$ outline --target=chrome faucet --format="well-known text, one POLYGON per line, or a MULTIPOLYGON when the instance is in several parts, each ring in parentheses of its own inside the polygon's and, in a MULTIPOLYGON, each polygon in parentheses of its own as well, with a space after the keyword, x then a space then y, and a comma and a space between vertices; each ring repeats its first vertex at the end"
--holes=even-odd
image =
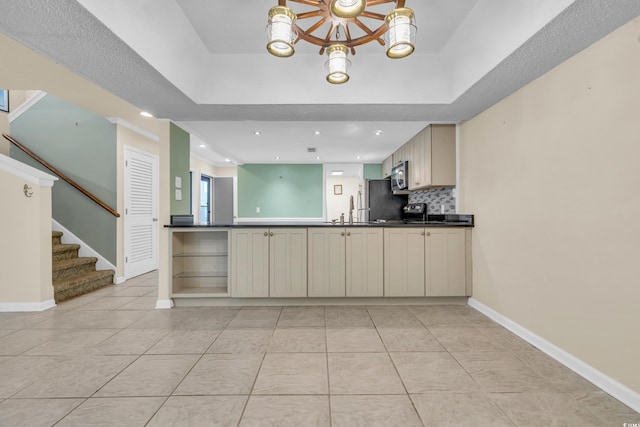
POLYGON ((354 198, 352 194, 350 197, 349 220, 348 218, 349 224, 350 225, 354 224, 353 223, 353 219, 354 203, 354 198))

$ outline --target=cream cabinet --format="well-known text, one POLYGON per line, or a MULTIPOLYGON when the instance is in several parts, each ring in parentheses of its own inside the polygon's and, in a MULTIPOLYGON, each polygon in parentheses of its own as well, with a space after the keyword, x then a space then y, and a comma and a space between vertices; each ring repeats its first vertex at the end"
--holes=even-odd
POLYGON ((350 297, 383 296, 383 230, 379 228, 358 227, 336 228, 310 228, 308 240, 308 270, 308 297, 350 297))
POLYGON ((467 240, 470 236, 465 229, 437 228, 428 228, 425 233, 425 241, 426 273, 426 296, 460 296, 471 295, 467 291, 467 249, 467 240))
POLYGON ((269 228, 254 229, 240 228, 232 230, 232 244, 231 297, 269 297, 269 228))
POLYGON ((387 178, 391 176, 392 168, 394 164, 393 163, 393 156, 391 155, 382 161, 382 176, 383 178, 387 178))
POLYGON ((384 296, 425 296, 425 247, 424 228, 398 228, 384 228, 384 296))
POLYGON ((275 228, 270 230, 269 237, 269 297, 307 297, 307 228, 294 228, 290 229, 280 228, 275 228))
POLYGON ((470 248, 471 230, 466 228, 432 228, 386 228, 384 234, 384 296, 425 296, 429 297, 448 296, 471 296, 471 269, 470 248))
POLYGON ((229 229, 194 229, 172 228, 170 242, 170 252, 171 256, 170 271, 171 284, 170 293, 172 297, 222 297, 229 296, 229 285, 228 281, 229 261, 228 253, 229 247, 229 229))
POLYGON ((405 156, 412 158, 409 164, 409 189, 412 190, 436 186, 456 186, 456 136, 455 125, 429 125, 415 136, 406 144, 410 153, 405 156))
POLYGON ((342 227, 329 227, 325 228, 308 228, 308 297, 346 297, 346 264, 345 260, 346 252, 345 242, 346 232, 342 227))
POLYGON ((383 273, 384 269, 383 262, 384 257, 383 244, 383 237, 384 233, 382 228, 346 228, 346 297, 368 297, 383 296, 383 273))
POLYGON ((249 229, 233 229, 232 236, 232 272, 231 276, 232 290, 231 295, 238 298, 247 297, 255 298, 262 297, 306 297, 307 283, 307 230, 303 228, 270 228, 249 229))

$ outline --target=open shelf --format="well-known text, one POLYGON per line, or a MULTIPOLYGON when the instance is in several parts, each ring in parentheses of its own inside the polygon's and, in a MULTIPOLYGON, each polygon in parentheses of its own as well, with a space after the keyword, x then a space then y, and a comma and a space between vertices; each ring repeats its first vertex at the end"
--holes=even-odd
POLYGON ((229 264, 229 231, 225 229, 193 229, 173 229, 171 240, 172 265, 171 275, 172 279, 171 292, 171 297, 192 297, 229 296, 229 282, 228 278, 229 264))

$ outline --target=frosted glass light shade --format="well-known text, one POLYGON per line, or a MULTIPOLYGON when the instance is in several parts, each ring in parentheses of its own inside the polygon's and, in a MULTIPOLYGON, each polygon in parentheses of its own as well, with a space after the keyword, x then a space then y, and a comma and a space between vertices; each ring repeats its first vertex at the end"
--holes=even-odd
POLYGON ((341 84, 347 82, 349 79, 348 70, 352 64, 348 58, 348 48, 342 44, 335 44, 328 47, 327 50, 328 60, 324 63, 328 73, 326 78, 329 83, 336 84, 341 84))
POLYGON ((389 28, 385 34, 385 40, 388 47, 386 53, 389 58, 402 58, 408 56, 414 51, 415 45, 415 37, 417 29, 415 25, 413 10, 406 8, 400 8, 394 10, 386 16, 385 21, 389 28))
POLYGON ((361 14, 364 10, 366 6, 366 0, 332 0, 330 4, 330 8, 331 14, 337 17, 346 18, 352 18, 357 16, 361 14))
POLYGON ((267 50, 272 54, 279 57, 288 57, 293 55, 295 51, 293 46, 295 39, 295 33, 293 30, 293 24, 297 18, 294 12, 289 8, 282 6, 275 6, 269 10, 269 18, 267 28, 267 50))

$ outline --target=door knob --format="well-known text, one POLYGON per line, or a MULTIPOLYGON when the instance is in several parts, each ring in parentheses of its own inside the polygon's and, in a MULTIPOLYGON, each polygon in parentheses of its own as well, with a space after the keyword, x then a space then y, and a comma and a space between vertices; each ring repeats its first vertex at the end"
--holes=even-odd
POLYGON ((152 222, 153 221, 154 222, 158 222, 158 218, 153 218, 152 222))

